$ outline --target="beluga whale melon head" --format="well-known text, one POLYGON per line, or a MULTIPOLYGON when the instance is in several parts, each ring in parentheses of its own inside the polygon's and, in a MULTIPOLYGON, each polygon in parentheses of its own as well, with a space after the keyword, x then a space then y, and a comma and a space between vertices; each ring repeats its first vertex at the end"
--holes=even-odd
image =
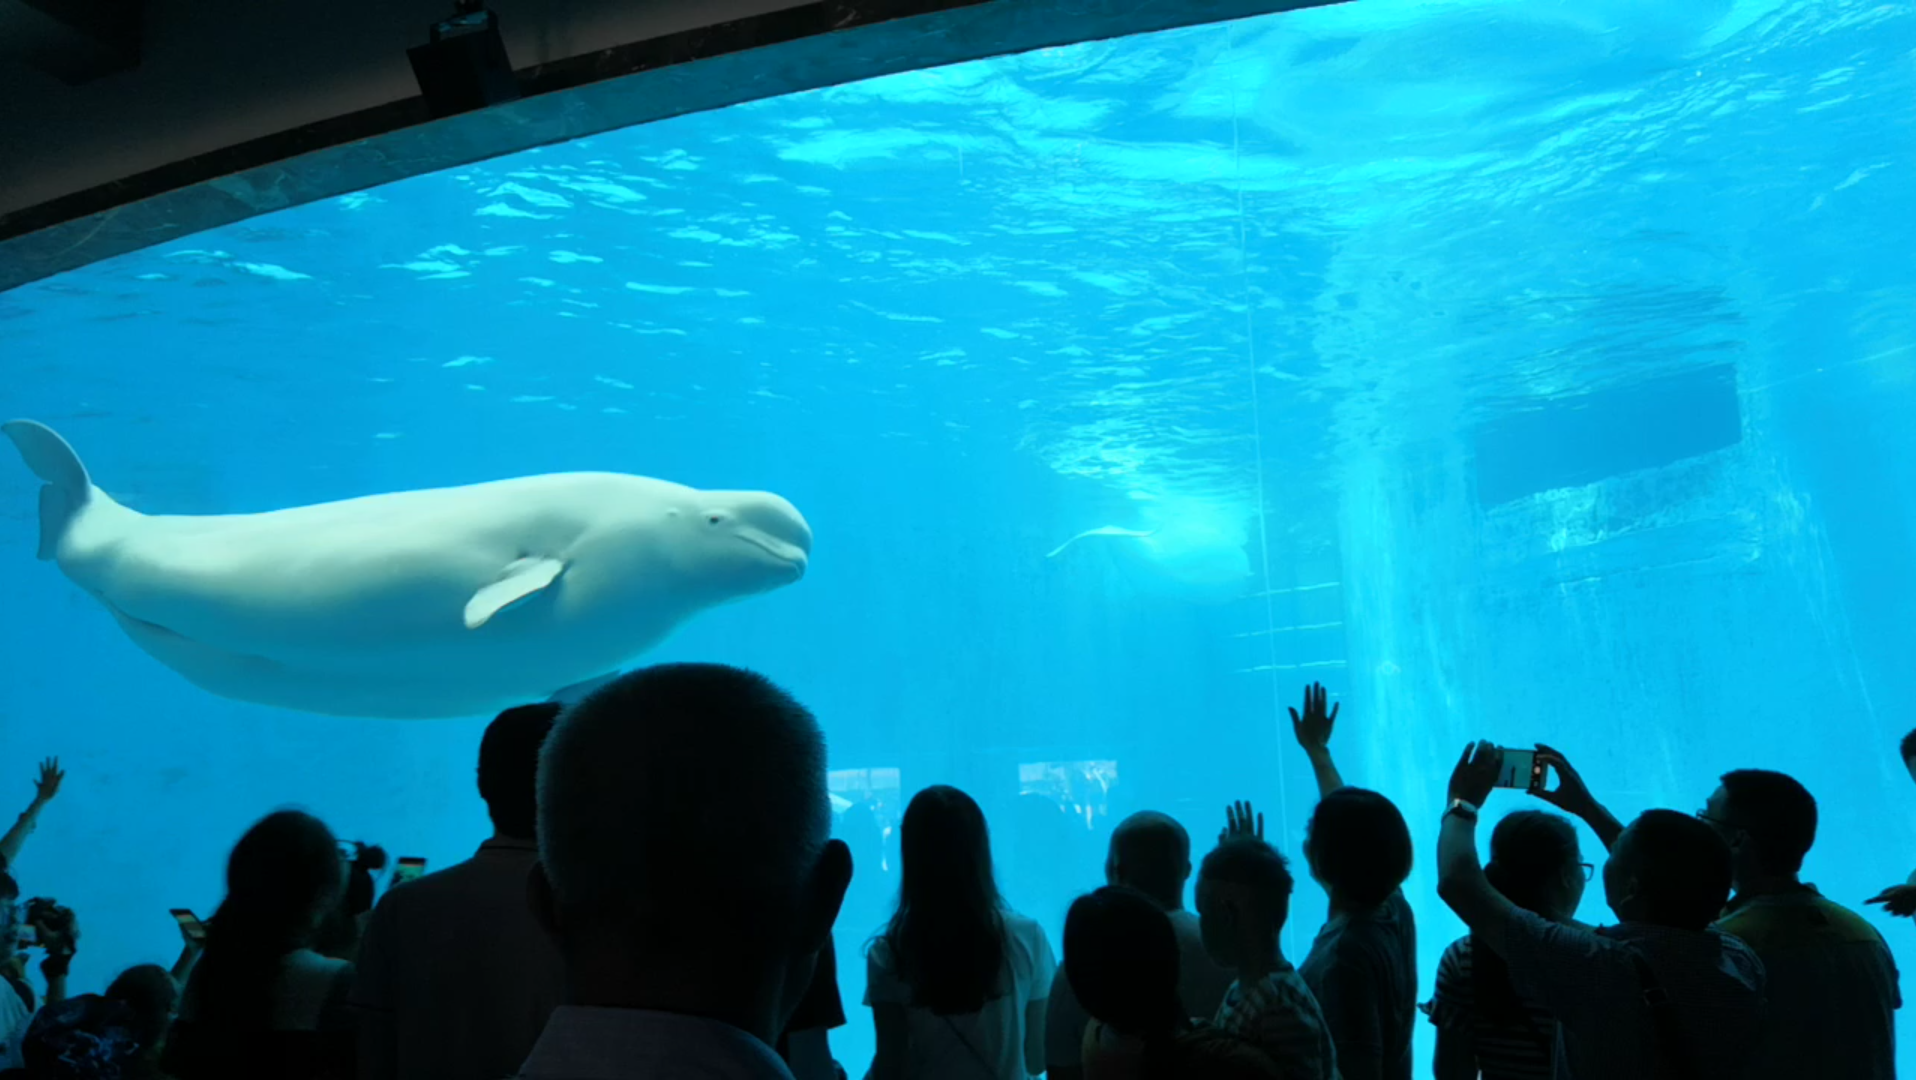
POLYGON ((252 514, 197 516, 147 515, 122 506, 94 485, 80 459, 60 435, 35 421, 15 420, 0 426, 41 481, 39 554, 102 604, 136 645, 199 687, 226 698, 340 717, 426 718, 477 715, 548 697, 570 698, 611 676, 701 610, 794 584, 807 570, 813 535, 801 513, 786 499, 764 491, 705 491, 663 480, 610 472, 557 473, 462 486, 389 493, 252 514))

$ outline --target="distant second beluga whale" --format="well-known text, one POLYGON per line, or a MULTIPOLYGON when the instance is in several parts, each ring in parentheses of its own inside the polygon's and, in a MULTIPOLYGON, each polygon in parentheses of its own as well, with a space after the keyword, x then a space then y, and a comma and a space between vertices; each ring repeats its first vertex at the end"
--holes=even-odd
POLYGON ((1098 540, 1132 553, 1125 561, 1128 576, 1155 590, 1193 599, 1231 599, 1239 595, 1254 576, 1246 550, 1248 538, 1241 524, 1215 512, 1200 512, 1181 507, 1146 529, 1108 525, 1079 532, 1046 554, 1048 559, 1056 559, 1083 541, 1098 540))
POLYGON ((813 534, 798 510, 781 496, 761 491, 706 491, 642 476, 603 472, 547 474, 448 488, 395 492, 260 513, 205 516, 146 515, 121 505, 94 485, 79 457, 56 432, 34 421, 16 420, 0 426, 41 481, 39 558, 51 561, 106 608, 137 646, 199 687, 222 697, 316 714, 401 719, 471 716, 550 697, 574 699, 706 608, 796 583, 807 569, 813 534))

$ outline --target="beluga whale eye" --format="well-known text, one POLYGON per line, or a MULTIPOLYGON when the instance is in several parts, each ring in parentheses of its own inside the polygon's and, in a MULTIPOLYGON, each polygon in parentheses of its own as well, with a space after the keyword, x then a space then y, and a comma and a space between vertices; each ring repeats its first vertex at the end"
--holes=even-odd
POLYGON ((707 519, 709 524, 716 525, 723 523, 725 515, 721 512, 708 512, 707 519))

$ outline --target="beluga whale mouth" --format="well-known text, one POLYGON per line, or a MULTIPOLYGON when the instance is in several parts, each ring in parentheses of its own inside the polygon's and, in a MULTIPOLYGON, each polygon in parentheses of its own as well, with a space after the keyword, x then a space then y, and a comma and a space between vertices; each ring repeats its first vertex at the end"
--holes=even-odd
POLYGON ((802 577, 808 568, 809 554, 805 548, 754 529, 743 529, 736 534, 740 540, 751 544, 792 568, 795 578, 802 577))
POLYGON ((789 574, 787 582, 799 580, 807 571, 813 536, 810 525, 790 502, 770 492, 713 492, 704 519, 710 527, 756 548, 789 574))

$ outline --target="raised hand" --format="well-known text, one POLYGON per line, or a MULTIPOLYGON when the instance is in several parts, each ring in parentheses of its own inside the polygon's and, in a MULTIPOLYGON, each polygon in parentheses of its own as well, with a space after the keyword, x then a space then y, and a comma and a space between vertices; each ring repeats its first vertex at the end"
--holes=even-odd
POLYGON ((1538 763, 1546 764, 1558 777, 1558 786, 1553 789, 1533 789, 1530 793, 1566 812, 1584 818, 1599 805, 1578 772, 1561 752, 1540 743, 1536 747, 1538 763))
POLYGON ((39 945, 50 957, 70 957, 76 952, 80 933, 77 917, 71 909, 55 904, 45 914, 44 918, 36 924, 39 934, 39 945))
POLYGON ((1218 837, 1220 843, 1239 837, 1253 837, 1261 840, 1264 836, 1264 821, 1262 813, 1254 813, 1250 801, 1240 800, 1227 806, 1227 824, 1218 837))
POLYGON ((52 801, 57 795, 66 774, 60 769, 57 756, 43 760, 40 766, 36 787, 35 801, 43 805, 52 801))
POLYGON ((1536 747, 1537 761, 1558 774, 1558 786, 1553 789, 1531 789, 1531 794, 1581 819, 1592 828, 1607 849, 1612 849, 1625 828, 1591 793, 1577 770, 1560 751, 1540 743, 1536 747))
POLYGON ((1481 740, 1466 746, 1449 782, 1448 795, 1451 800, 1461 800, 1475 807, 1482 807, 1494 789, 1503 761, 1502 751, 1490 742, 1481 740))
POLYGON ((1328 693, 1321 684, 1314 683, 1306 688, 1302 714, 1296 709, 1289 710, 1295 737, 1300 746, 1308 752, 1327 751, 1339 709, 1338 705, 1327 705, 1328 693))
POLYGON ((1865 902, 1871 904, 1882 904, 1886 912, 1892 916, 1905 917, 1916 915, 1916 885, 1897 885, 1887 888, 1865 902))

